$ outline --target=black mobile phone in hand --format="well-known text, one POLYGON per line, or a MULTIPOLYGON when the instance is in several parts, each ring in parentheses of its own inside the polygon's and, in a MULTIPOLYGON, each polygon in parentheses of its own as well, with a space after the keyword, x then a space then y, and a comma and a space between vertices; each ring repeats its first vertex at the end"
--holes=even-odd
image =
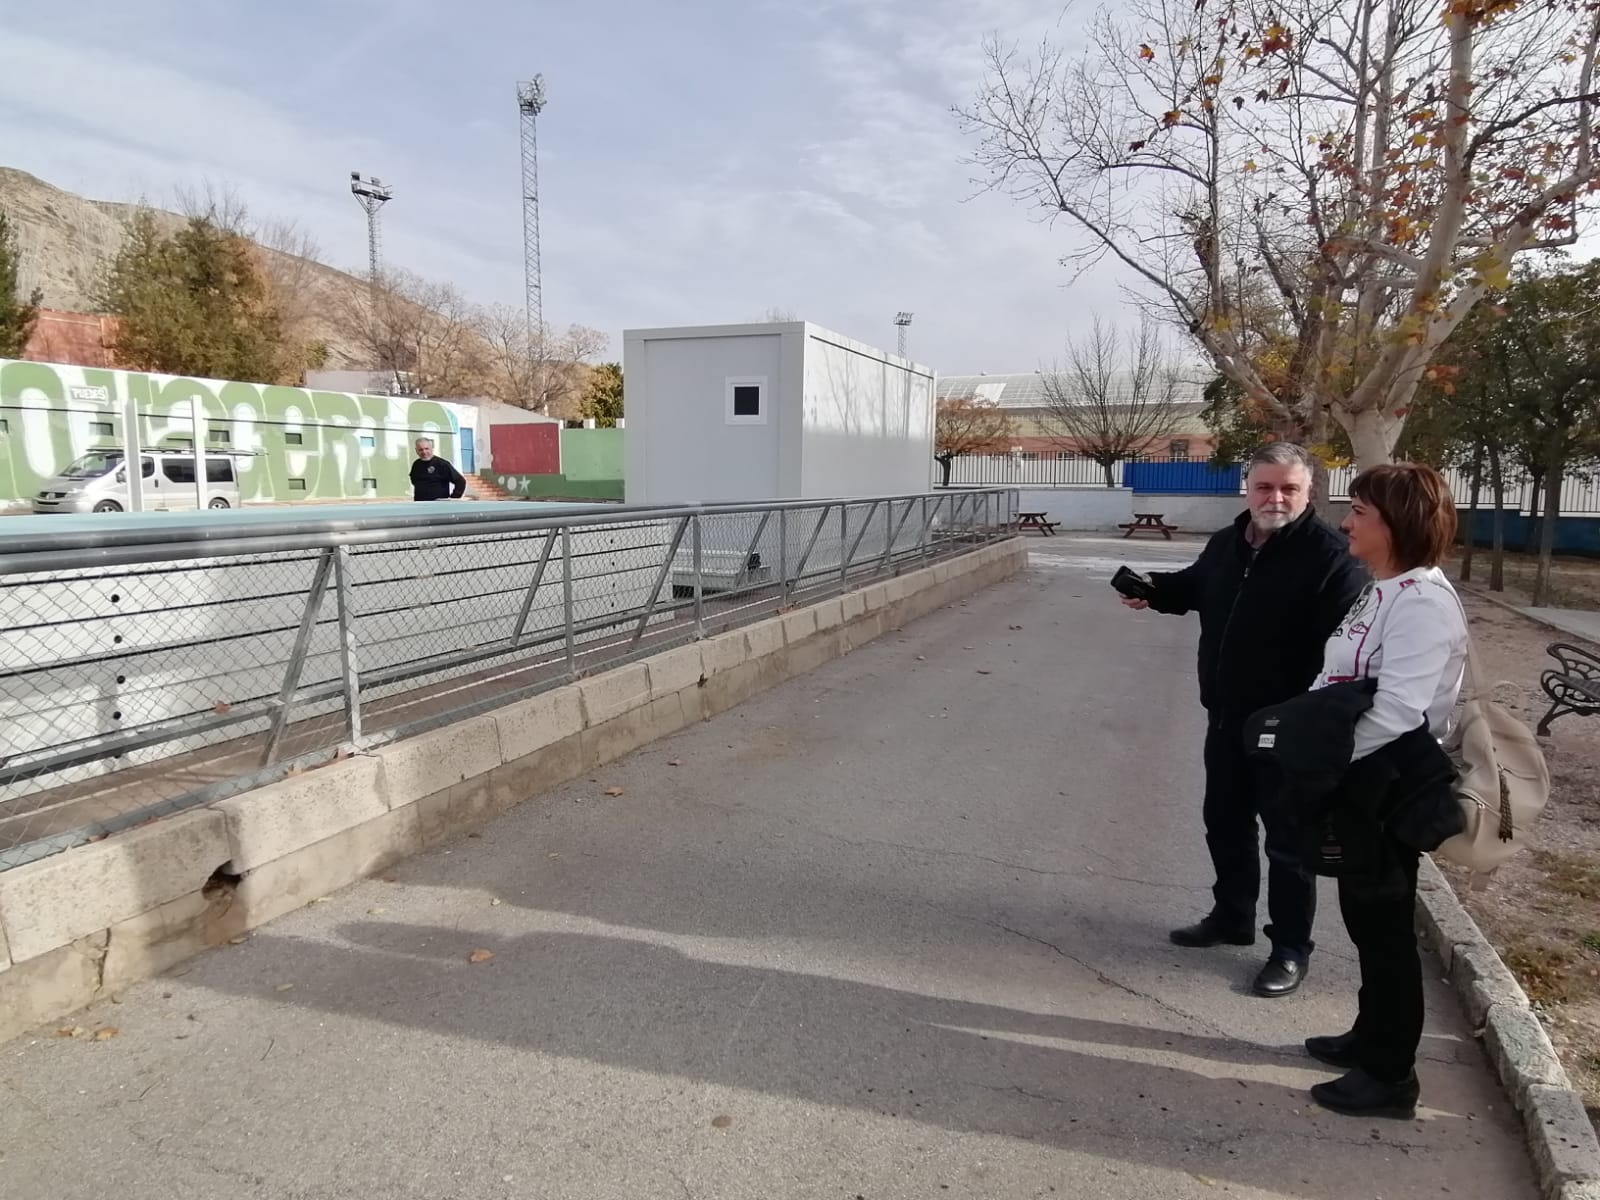
POLYGON ((1149 577, 1134 571, 1124 565, 1119 568, 1110 581, 1112 587, 1125 597, 1152 602, 1156 594, 1153 582, 1149 577))

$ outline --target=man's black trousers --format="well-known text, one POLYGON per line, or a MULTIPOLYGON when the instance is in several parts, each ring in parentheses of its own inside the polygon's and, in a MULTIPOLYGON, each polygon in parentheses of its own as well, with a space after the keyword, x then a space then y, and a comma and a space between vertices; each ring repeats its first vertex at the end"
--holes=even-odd
POLYGON ((1203 754, 1206 776, 1203 815, 1207 841, 1216 873, 1213 916, 1229 930, 1254 932, 1260 884, 1260 854, 1257 828, 1258 816, 1265 821, 1268 865, 1268 924, 1265 931, 1277 954, 1304 963, 1314 947, 1311 935, 1316 903, 1316 881, 1301 865, 1292 830, 1280 828, 1259 805, 1256 769, 1246 756, 1242 741, 1244 713, 1235 718, 1212 713, 1203 754))

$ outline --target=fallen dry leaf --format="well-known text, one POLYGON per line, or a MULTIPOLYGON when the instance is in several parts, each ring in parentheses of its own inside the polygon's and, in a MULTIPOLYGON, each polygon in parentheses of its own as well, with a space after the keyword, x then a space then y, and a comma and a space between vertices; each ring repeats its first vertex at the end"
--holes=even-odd
POLYGON ((283 983, 276 986, 276 991, 281 993, 290 991, 294 989, 296 985, 293 983, 283 983))
POLYGON ((718 1115, 712 1119, 711 1124, 714 1128, 723 1129, 730 1127, 733 1123, 733 1117, 726 1115, 718 1115))
POLYGON ((387 912, 386 908, 379 906, 367 909, 368 915, 381 915, 387 912))
POLYGON ((108 1041, 118 1036, 119 1030, 115 1027, 109 1026, 105 1026, 93 1031, 92 1040, 97 1041, 108 1041))
POLYGON ((479 964, 487 962, 494 958, 494 952, 487 949, 478 949, 470 953, 468 957, 468 962, 472 964, 479 964))
POLYGON ((304 767, 299 764, 292 764, 286 771, 286 776, 297 776, 304 773, 304 767))
POLYGON ((490 902, 491 906, 499 906, 502 904, 502 900, 499 898, 493 898, 490 902))
POLYGON ((248 936, 239 936, 229 939, 229 945, 238 945, 243 944, 249 940, 248 936))
POLYGON ((624 794, 624 789, 620 787, 613 787, 605 790, 605 795, 609 797, 617 797, 624 794))
POLYGON ((83 1035, 86 1031, 81 1027, 74 1026, 59 1028, 56 1032, 56 1036, 62 1038, 77 1038, 83 1035))
POLYGON ((667 765, 670 767, 678 767, 682 765, 681 760, 675 759, 668 761, 667 765))
POLYGON ((231 711, 231 704, 220 701, 213 706, 213 712, 217 714, 225 714, 231 711))
POLYGON ((992 671, 988 669, 977 669, 976 673, 983 675, 988 675, 992 674, 992 671))

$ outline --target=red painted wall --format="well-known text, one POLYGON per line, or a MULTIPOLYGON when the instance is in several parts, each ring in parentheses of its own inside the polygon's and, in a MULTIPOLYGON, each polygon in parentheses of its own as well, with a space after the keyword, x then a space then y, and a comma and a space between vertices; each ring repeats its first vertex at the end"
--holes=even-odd
POLYGON ((492 458, 491 469, 499 475, 543 475, 560 473, 560 431, 562 427, 559 422, 542 422, 534 424, 490 425, 490 440, 492 458))

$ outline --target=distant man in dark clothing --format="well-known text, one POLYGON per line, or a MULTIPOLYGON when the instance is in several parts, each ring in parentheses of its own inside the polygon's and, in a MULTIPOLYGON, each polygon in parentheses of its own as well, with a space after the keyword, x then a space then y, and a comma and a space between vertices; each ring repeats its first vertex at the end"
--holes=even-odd
POLYGON ((1274 442, 1252 458, 1247 475, 1247 510, 1230 526, 1211 537, 1195 564, 1174 573, 1151 573, 1155 596, 1148 602, 1123 598, 1125 606, 1180 615, 1193 611, 1200 615, 1199 672, 1201 701, 1208 713, 1203 818, 1216 878, 1213 909, 1199 923, 1172 931, 1171 941, 1186 947, 1253 944, 1260 877, 1257 817, 1266 825, 1270 958, 1252 985, 1256 994, 1275 998, 1297 990, 1309 967, 1316 896, 1314 879, 1303 869, 1293 833, 1259 805, 1254 774, 1242 744, 1243 723, 1257 709, 1287 701, 1305 691, 1319 673, 1325 644, 1367 582, 1364 568, 1349 554, 1344 537, 1321 520, 1311 506, 1312 461, 1300 446, 1274 442))
POLYGON ((411 467, 410 475, 415 501, 429 501, 460 498, 466 491, 466 480, 451 463, 435 454, 433 441, 419 438, 414 446, 418 457, 411 467))

